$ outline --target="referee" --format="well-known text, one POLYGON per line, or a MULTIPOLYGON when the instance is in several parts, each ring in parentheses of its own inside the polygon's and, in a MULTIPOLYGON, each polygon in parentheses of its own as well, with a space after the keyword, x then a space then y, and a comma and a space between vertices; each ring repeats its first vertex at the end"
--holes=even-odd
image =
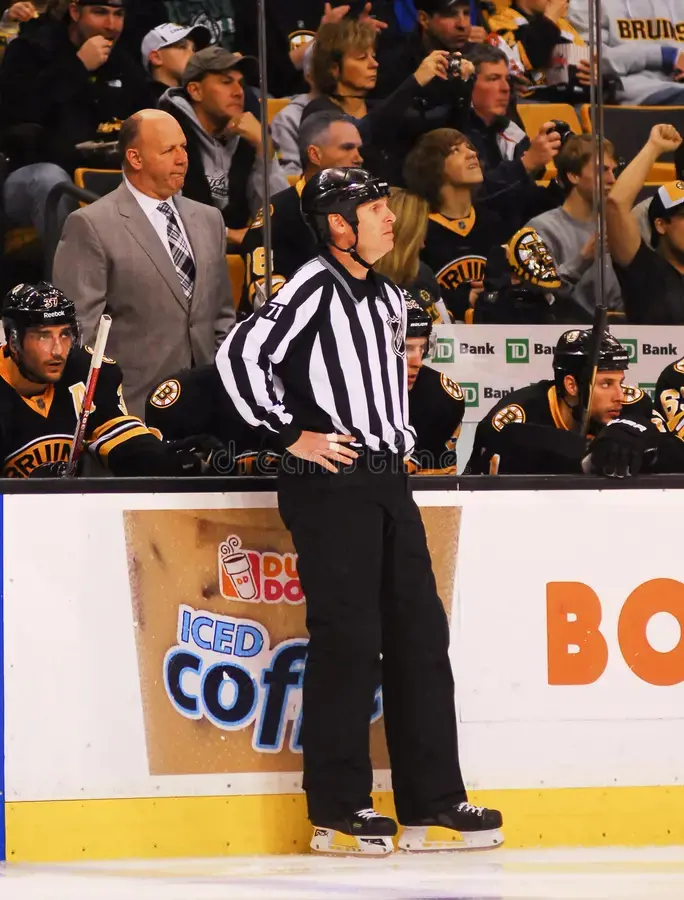
POLYGON ((453 676, 448 655, 449 627, 436 587, 421 517, 411 495, 403 460, 413 449, 416 435, 408 420, 405 304, 399 288, 370 269, 393 246, 393 214, 387 206, 388 186, 360 168, 324 169, 306 183, 301 197, 302 211, 321 248, 321 255, 304 265, 264 307, 234 329, 219 351, 216 362, 228 394, 248 424, 269 428, 286 449, 278 482, 279 511, 298 552, 298 569, 307 604, 308 651, 303 690, 303 727, 304 787, 314 833, 313 850, 376 855, 392 852, 396 822, 373 811, 369 729, 379 680, 381 684, 397 816, 405 828, 399 846, 410 850, 490 846, 501 842, 501 814, 468 804, 458 758, 453 676), (427 826, 442 825, 462 835, 437 846, 426 841, 427 826))

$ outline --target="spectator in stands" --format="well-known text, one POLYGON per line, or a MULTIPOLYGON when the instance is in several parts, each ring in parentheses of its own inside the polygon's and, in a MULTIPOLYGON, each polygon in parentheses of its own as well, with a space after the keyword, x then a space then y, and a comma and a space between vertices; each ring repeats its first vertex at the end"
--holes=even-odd
POLYGON ((512 231, 484 204, 473 205, 473 192, 484 181, 476 149, 464 135, 453 129, 437 129, 422 137, 405 160, 404 175, 408 189, 426 200, 430 208, 429 222, 421 257, 435 274, 446 306, 456 321, 469 320, 467 314, 475 305, 484 285, 488 256, 492 248, 505 242, 512 231))
POLYGON ((122 41, 126 46, 130 53, 138 52, 144 36, 157 26, 170 22, 187 27, 203 26, 211 33, 211 43, 220 45, 229 50, 235 51, 243 48, 238 47, 236 39, 237 19, 237 0, 133 0, 129 5, 122 41))
POLYGON ((164 23, 149 32, 142 41, 141 51, 143 65, 149 73, 151 82, 150 88, 156 99, 160 99, 169 87, 179 87, 188 61, 194 53, 209 45, 211 37, 209 30, 199 25, 195 28, 181 26, 171 23, 164 23))
POLYGON ((654 163, 662 153, 676 151, 683 141, 679 133, 672 125, 656 125, 652 129, 647 143, 619 176, 606 202, 606 221, 609 248, 622 289, 624 304, 628 319, 635 324, 684 324, 684 193, 681 182, 671 182, 659 188, 650 205, 648 213, 651 225, 653 249, 649 248, 640 235, 637 222, 632 213, 632 206, 654 163))
POLYGON ((271 159, 269 182, 272 195, 287 188, 288 184, 277 163, 272 146, 262 148, 261 124, 252 113, 244 111, 245 94, 244 87, 245 72, 255 74, 256 59, 234 54, 216 45, 195 53, 188 62, 183 77, 183 87, 169 89, 158 105, 178 120, 186 136, 188 157, 188 169, 184 187, 184 196, 217 207, 223 214, 228 242, 239 246, 250 222, 263 202, 263 174, 262 153, 267 153, 271 159))
MULTIPOLYGON (((350 5, 335 0, 331 3, 320 0, 265 0, 266 10, 268 86, 270 94, 277 97, 289 96, 306 91, 306 85, 302 73, 306 48, 313 40, 321 26, 342 21, 350 12, 350 5)), ((235 0, 236 5, 237 39, 236 47, 244 53, 258 55, 257 3, 253 0, 235 0)), ((362 5, 356 18, 366 23, 376 32, 387 28, 386 23, 371 16, 373 6, 368 2, 362 5)), ((354 3, 355 9, 359 9, 359 3, 354 3)))
POLYGON ((86 340, 93 341, 101 315, 107 312, 113 319, 108 348, 123 370, 125 390, 131 412, 143 416, 146 393, 179 368, 211 364, 214 353, 235 322, 235 311, 226 267, 224 225, 219 211, 180 195, 188 163, 184 134, 174 117, 153 109, 141 111, 122 125, 120 141, 125 181, 113 192, 73 214, 67 220, 55 257, 53 281, 74 301, 86 340))
POLYGON ((301 161, 299 146, 299 130, 303 112, 307 105, 318 96, 311 77, 311 64, 313 47, 310 42, 305 53, 304 70, 304 77, 310 88, 309 92, 294 96, 284 109, 280 110, 274 117, 270 125, 272 139, 276 148, 281 168, 286 175, 294 175, 298 176, 302 174, 301 161))
POLYGON ((425 244, 430 209, 428 202, 424 198, 400 188, 391 188, 388 205, 396 217, 394 225, 394 248, 373 266, 374 270, 408 291, 412 297, 429 315, 434 323, 449 324, 451 319, 441 296, 440 288, 433 272, 420 256, 425 244))
POLYGON ((16 37, 22 24, 37 18, 45 10, 46 0, 31 2, 27 0, 20 0, 20 2, 0 3, 0 7, 3 11, 0 20, 0 59, 5 46, 16 37))
MULTIPOLYGON (((442 50, 448 53, 458 52, 467 54, 475 44, 484 42, 488 36, 483 26, 471 25, 470 0, 415 0, 417 19, 415 27, 403 40, 381 35, 378 48, 378 59, 380 66, 374 96, 387 97, 404 82, 433 50, 442 50)), ((446 107, 449 113, 458 97, 452 81, 444 82, 440 80, 432 83, 423 96, 429 107, 446 107)), ((436 124, 446 124, 446 119, 436 124)))
POLYGON ((99 129, 126 118, 142 106, 152 105, 144 71, 138 59, 131 59, 117 44, 124 22, 124 0, 108 0, 104 4, 86 0, 70 2, 64 20, 55 21, 47 17, 41 26, 17 37, 8 47, 0 69, 0 120, 5 129, 30 124, 40 126, 40 133, 23 147, 22 164, 7 177, 3 192, 6 215, 14 225, 34 225, 41 235, 44 230, 45 203, 49 192, 58 183, 70 179, 75 168, 85 162, 76 145, 96 139, 99 129))
MULTIPOLYGON (((641 237, 648 246, 653 248, 652 239, 652 229, 649 220, 648 211, 652 201, 652 196, 648 196, 633 208, 632 213, 636 220, 638 225, 641 237)), ((684 181, 684 143, 674 152, 675 181, 684 181)))
POLYGON ((535 179, 543 175, 546 165, 554 159, 561 147, 561 139, 553 121, 545 122, 531 141, 524 131, 509 115, 511 96, 508 61, 505 52, 486 43, 475 47, 470 55, 476 74, 472 92, 471 106, 464 123, 463 130, 476 149, 484 172, 483 197, 489 198, 514 231, 530 218, 555 205, 550 193, 535 185, 535 179))
MULTIPOLYGON (((595 213, 594 202, 594 170, 595 145, 592 135, 572 135, 566 142, 556 158, 557 178, 565 191, 566 199, 562 206, 544 213, 532 219, 528 224, 536 230, 552 253, 566 295, 572 298, 590 316, 600 298, 609 310, 622 312, 623 308, 621 289, 611 263, 607 267, 604 297, 599 298, 597 286, 595 213)), ((615 183, 614 171, 616 164, 614 146, 605 140, 603 150, 603 170, 606 196, 615 183)))
MULTIPOLYGON (((616 80, 618 102, 632 105, 684 105, 684 53, 681 49, 681 24, 684 19, 684 0, 673 0, 666 4, 636 3, 625 0, 606 0, 602 6, 603 61, 605 70, 616 80)), ((569 9, 569 17, 573 25, 584 39, 589 40, 589 0, 572 0, 569 9)))
MULTIPOLYGON (((491 16, 486 16, 487 26, 492 33, 490 42, 504 51, 508 57, 511 71, 517 75, 523 75, 529 85, 542 86, 552 83, 554 88, 564 73, 567 86, 568 62, 577 65, 581 59, 589 59, 585 42, 566 18, 569 0, 516 0, 512 4, 501 9, 491 16), (559 59, 564 61, 566 65, 559 64, 559 59), (567 51, 572 46, 578 50, 567 51)), ((540 92, 535 92, 532 99, 555 99, 546 87, 540 92)), ((582 69, 582 80, 586 83, 586 73, 582 69)))
MULTIPOLYGON (((300 164, 304 174, 297 184, 272 196, 271 228, 273 269, 271 294, 276 291, 306 262, 318 254, 318 248, 313 234, 301 215, 300 197, 304 184, 319 171, 326 168, 357 167, 363 164, 361 153, 361 138, 354 121, 339 110, 317 112, 303 122, 299 134, 300 164)), ((243 319, 254 311, 256 291, 264 284, 265 266, 265 254, 263 228, 263 211, 260 211, 241 244, 240 252, 244 259, 247 275, 238 313, 243 319)))
MULTIPOLYGON (((376 31, 366 22, 346 18, 338 22, 325 25, 319 29, 313 51, 312 78, 320 96, 305 108, 303 118, 320 110, 339 109, 356 119, 364 142, 365 168, 393 184, 400 183, 403 158, 414 141, 412 112, 415 108, 415 99, 434 78, 447 79, 447 52, 436 50, 422 61, 415 73, 407 78, 391 96, 381 101, 367 99, 377 80, 378 65, 375 55, 376 31)), ((467 62, 464 71, 471 72, 472 68, 467 62)), ((421 120, 420 129, 425 127, 421 120)))

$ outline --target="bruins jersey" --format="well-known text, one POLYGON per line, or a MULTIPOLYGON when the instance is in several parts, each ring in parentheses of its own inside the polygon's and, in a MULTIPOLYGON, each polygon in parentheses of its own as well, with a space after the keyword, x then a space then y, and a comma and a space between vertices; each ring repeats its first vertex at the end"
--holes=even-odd
MULTIPOLYGON (((543 380, 512 392, 497 403, 478 424, 472 453, 466 469, 466 474, 489 474, 495 462, 499 474, 581 474, 581 461, 587 450, 587 439, 568 429, 561 415, 560 403, 553 380, 543 380)), ((623 414, 642 420, 654 420, 653 406, 649 397, 639 388, 624 386, 623 414)))
POLYGON ((491 15, 485 14, 486 25, 490 33, 489 42, 503 50, 509 58, 509 64, 513 74, 525 75, 534 85, 545 84, 547 70, 554 65, 558 56, 565 57, 574 64, 581 57, 560 49, 561 45, 585 46, 585 42, 567 19, 561 18, 557 25, 542 14, 529 15, 514 4, 491 15))
POLYGON ((668 431, 684 441, 684 357, 664 369, 661 373, 656 384, 654 408, 665 420, 668 431))
POLYGON ((415 448, 411 455, 410 466, 411 471, 423 474, 456 474, 456 444, 464 414, 465 402, 463 391, 459 385, 437 370, 424 366, 420 371, 412 389, 409 393, 409 417, 417 435, 415 448))
POLYGON ((219 474, 249 475, 254 474, 275 474, 280 455, 267 449, 265 433, 248 425, 237 411, 223 384, 216 366, 212 364, 180 372, 163 381, 147 395, 144 418, 148 427, 157 430, 165 440, 178 440, 203 435, 212 436, 222 444, 228 456, 215 467, 219 474))
MULTIPOLYGON (((87 349, 75 348, 70 351, 60 382, 48 385, 44 393, 30 397, 21 396, 15 389, 19 373, 5 346, 0 345, 0 453, 3 477, 17 478, 28 477, 42 464, 68 461, 77 421, 85 394, 85 388, 92 355, 87 349)), ((149 432, 140 419, 128 414, 123 397, 121 369, 113 361, 104 359, 94 397, 94 408, 88 420, 86 439, 88 449, 116 475, 139 475, 168 474, 161 465, 165 455, 161 442, 149 432)))
MULTIPOLYGON (((317 255, 317 248, 313 235, 301 215, 300 197, 305 181, 301 179, 296 185, 273 196, 271 207, 271 231, 273 260, 271 297, 275 294, 292 275, 305 263, 317 255)), ((240 253, 245 263, 245 280, 238 310, 238 319, 246 318, 253 312, 256 287, 264 285, 266 252, 264 245, 263 222, 263 210, 259 210, 240 247, 240 253)))
POLYGON ((462 219, 452 219, 440 214, 430 214, 424 248, 421 252, 421 258, 435 274, 444 301, 449 311, 456 320, 463 321, 470 306, 469 302, 470 282, 485 280, 488 256, 492 248, 503 243, 508 237, 507 230, 497 215, 484 207, 472 206, 468 216, 462 219))

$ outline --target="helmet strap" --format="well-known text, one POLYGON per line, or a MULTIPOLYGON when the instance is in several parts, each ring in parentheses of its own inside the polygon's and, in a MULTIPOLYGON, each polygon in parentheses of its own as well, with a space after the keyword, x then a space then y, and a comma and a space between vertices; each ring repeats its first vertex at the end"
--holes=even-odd
POLYGON ((372 265, 362 258, 358 253, 356 249, 358 245, 358 222, 349 222, 354 234, 354 244, 349 248, 341 248, 333 242, 331 237, 330 241, 331 245, 340 252, 349 253, 352 259, 363 267, 368 270, 372 269, 372 265))
POLYGON ((37 378, 35 374, 25 366, 22 360, 23 336, 19 337, 19 330, 13 327, 8 336, 7 344, 10 357, 23 378, 35 384, 47 384, 42 380, 37 378))

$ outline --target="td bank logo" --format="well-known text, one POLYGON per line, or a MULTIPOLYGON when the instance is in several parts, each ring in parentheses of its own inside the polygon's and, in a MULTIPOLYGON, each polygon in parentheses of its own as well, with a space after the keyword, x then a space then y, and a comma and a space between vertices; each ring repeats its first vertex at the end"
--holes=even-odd
POLYGON ((437 338, 434 352, 433 361, 437 363, 454 363, 454 341, 450 338, 437 338))
POLYGON ((461 388, 464 394, 465 404, 466 407, 472 407, 479 406, 479 383, 469 383, 459 382, 461 388))
POLYGON ((638 362, 638 341, 635 339, 618 338, 620 343, 628 352, 629 356, 629 363, 633 364, 638 362))
POLYGON ((650 399, 655 402, 655 395, 656 383, 639 383, 638 386, 639 388, 649 395, 650 399))
POLYGON ((517 339, 512 339, 506 338, 506 363, 529 363, 529 340, 525 338, 517 339))

